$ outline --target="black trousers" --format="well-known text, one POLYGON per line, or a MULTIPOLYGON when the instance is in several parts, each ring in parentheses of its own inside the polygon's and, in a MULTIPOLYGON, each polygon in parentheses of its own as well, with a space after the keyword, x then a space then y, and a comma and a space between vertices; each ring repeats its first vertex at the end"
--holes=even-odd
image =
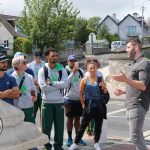
POLYGON ((83 111, 81 122, 80 127, 75 138, 75 141, 73 141, 77 144, 78 144, 82 137, 84 133, 86 128, 91 120, 92 119, 94 119, 95 123, 95 132, 94 139, 96 144, 99 141, 101 133, 103 120, 104 112, 103 106, 100 103, 100 105, 90 109, 90 112, 89 109, 88 105, 89 105, 87 102, 85 109, 83 111))

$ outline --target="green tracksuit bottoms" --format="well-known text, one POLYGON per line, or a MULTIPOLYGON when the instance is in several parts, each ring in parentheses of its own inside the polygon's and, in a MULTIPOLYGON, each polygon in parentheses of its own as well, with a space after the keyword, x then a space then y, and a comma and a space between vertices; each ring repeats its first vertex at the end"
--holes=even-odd
POLYGON ((27 108, 21 109, 24 113, 25 116, 24 121, 34 123, 34 114, 33 107, 29 108, 27 108))
MULTIPOLYGON (((47 136, 48 135, 50 141, 51 135, 51 131, 53 123, 54 123, 54 149, 57 150, 62 150, 63 141, 64 127, 64 109, 63 105, 65 104, 61 103, 53 104, 45 103, 43 101, 42 106, 42 128, 43 134, 44 132, 47 136)), ((50 143, 48 143, 45 145, 47 150, 51 150, 52 146, 50 143)))

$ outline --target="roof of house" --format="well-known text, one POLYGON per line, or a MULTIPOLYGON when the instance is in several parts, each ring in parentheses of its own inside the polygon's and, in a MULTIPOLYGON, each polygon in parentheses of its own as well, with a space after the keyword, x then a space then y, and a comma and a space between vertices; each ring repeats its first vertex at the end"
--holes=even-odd
MULTIPOLYGON (((129 14, 127 15, 121 20, 119 24, 121 24, 126 18, 130 16, 131 18, 137 22, 137 23, 142 24, 142 17, 135 17, 129 14)), ((145 19, 144 21, 144 27, 147 28, 148 27, 145 22, 145 19)))
POLYGON ((121 20, 115 19, 117 18, 112 17, 109 15, 107 15, 103 20, 101 23, 101 24, 108 18, 110 18, 114 23, 118 25, 120 21, 121 20))
POLYGON ((14 28, 12 26, 8 21, 12 21, 10 20, 14 21, 19 19, 19 17, 15 16, 6 15, 0 14, 0 20, 7 29, 14 37, 19 36, 20 36, 20 34, 16 32, 14 28))
MULTIPOLYGON (((128 15, 124 17, 121 21, 109 15, 106 16, 101 23, 101 24, 108 18, 109 18, 115 23, 118 25, 122 23, 126 18, 130 16, 131 17, 138 23, 141 24, 142 20, 142 17, 136 17, 136 18, 133 16, 129 14, 128 15)), ((146 22, 144 20, 144 27, 147 28, 146 22)))

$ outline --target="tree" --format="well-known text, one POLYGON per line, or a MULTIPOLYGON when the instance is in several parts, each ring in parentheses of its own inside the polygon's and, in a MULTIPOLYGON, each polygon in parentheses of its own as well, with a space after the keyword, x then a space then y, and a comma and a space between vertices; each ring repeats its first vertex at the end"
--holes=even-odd
POLYGON ((28 36, 32 39, 34 45, 35 45, 42 50, 46 47, 51 46, 56 48, 57 49, 61 49, 61 48, 63 41, 69 39, 73 37, 74 24, 76 20, 77 15, 79 12, 75 9, 73 8, 72 3, 68 3, 67 0, 25 0, 25 5, 24 9, 22 13, 22 17, 20 19, 19 24, 22 30, 22 32, 28 36))
POLYGON ((88 23, 87 28, 88 28, 90 32, 95 32, 93 33, 97 34, 100 27, 100 23, 101 19, 100 17, 93 17, 88 19, 88 23))
POLYGON ((106 27, 108 26, 103 25, 105 26, 101 26, 98 32, 98 33, 97 37, 100 39, 107 39, 109 43, 109 48, 110 46, 112 41, 116 41, 120 39, 118 34, 112 34, 110 33, 108 28, 106 27))
POLYGON ((14 47, 13 45, 14 49, 14 53, 18 51, 20 51, 27 54, 31 54, 32 52, 32 41, 31 43, 30 39, 22 37, 17 37, 14 42, 14 47))
POLYGON ((80 17, 79 19, 78 17, 75 23, 75 40, 79 42, 81 42, 81 44, 84 44, 88 39, 89 34, 90 32, 87 28, 87 20, 83 18, 80 17))

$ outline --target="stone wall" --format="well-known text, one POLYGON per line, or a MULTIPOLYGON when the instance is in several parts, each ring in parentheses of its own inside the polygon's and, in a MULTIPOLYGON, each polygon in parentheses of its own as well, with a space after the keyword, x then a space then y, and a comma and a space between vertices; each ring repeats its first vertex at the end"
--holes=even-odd
POLYGON ((146 57, 150 58, 150 48, 144 48, 142 51, 143 55, 146 57))
POLYGON ((110 49, 106 48, 93 48, 93 54, 96 55, 105 54, 110 53, 110 49))
MULTIPOLYGON (((120 54, 114 54, 110 55, 109 62, 109 76, 116 75, 114 74, 119 74, 120 72, 121 71, 127 73, 128 73, 130 64, 132 63, 132 60, 128 58, 126 53, 122 53, 120 54)), ((111 84, 115 87, 125 86, 125 84, 115 81, 111 81, 110 79, 111 84)))
POLYGON ((80 47, 80 49, 73 49, 61 51, 58 51, 58 55, 59 59, 60 62, 64 62, 67 61, 68 56, 71 55, 76 55, 78 59, 79 58, 85 57, 84 56, 83 51, 80 47))
MULTIPOLYGON (((82 48, 78 49, 72 49, 66 50, 58 51, 58 58, 59 60, 58 61, 62 63, 62 62, 66 62, 69 55, 73 55, 72 54, 77 56, 77 58, 81 58, 84 57, 83 50, 82 48)), ((34 61, 33 60, 33 55, 32 54, 28 54, 28 58, 27 56, 28 62, 34 61)), ((45 60, 44 53, 43 55, 43 60, 45 60)))

